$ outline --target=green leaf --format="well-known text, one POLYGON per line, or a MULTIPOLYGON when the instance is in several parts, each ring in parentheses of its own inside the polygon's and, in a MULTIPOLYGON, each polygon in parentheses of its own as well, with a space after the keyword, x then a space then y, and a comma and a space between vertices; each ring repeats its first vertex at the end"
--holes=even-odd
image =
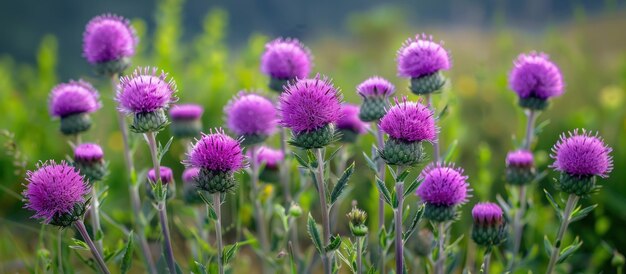
POLYGON ((377 187, 379 191, 382 195, 386 203, 391 206, 392 205, 391 194, 387 188, 384 182, 377 177, 376 179, 377 185, 377 187))
POLYGON ((363 151, 363 155, 367 165, 372 171, 377 172, 378 169, 377 166, 371 158, 364 152, 363 151))
POLYGON ((310 164, 301 157, 298 153, 294 152, 292 153, 294 157, 302 167, 309 169, 311 169, 311 168, 310 164))
POLYGON ((574 242, 569 246, 563 249, 558 258, 557 263, 558 264, 562 263, 582 246, 583 242, 578 239, 580 238, 576 238, 574 242))
POLYGON ((408 169, 404 169, 406 170, 403 170, 401 174, 398 175, 395 179, 396 182, 404 182, 404 181, 409 174, 409 170, 408 169))
POLYGON ((127 273, 131 266, 132 262, 132 257, 134 246, 134 234, 131 230, 128 236, 128 241, 124 250, 124 253, 120 267, 120 270, 122 274, 127 273))
POLYGON ((72 238, 73 244, 73 245, 68 246, 72 249, 81 250, 89 250, 89 248, 87 244, 84 241, 76 239, 77 238, 72 238))
POLYGON ((329 245, 325 247, 325 251, 328 252, 334 251, 340 247, 342 240, 341 242, 341 238, 338 234, 337 236, 331 236, 329 245))
POLYGON ((314 245, 320 254, 323 254, 322 243, 320 234, 316 223, 311 214, 309 212, 307 223, 307 229, 310 236, 312 240, 314 245))
POLYGON ((460 242, 464 237, 464 235, 461 235, 453 242, 444 248, 446 254, 450 253, 460 242))
POLYGON ((159 144, 158 155, 159 163, 161 162, 163 157, 169 149, 173 140, 173 135, 168 141, 165 146, 161 146, 161 144, 159 144))
POLYGON ((294 253, 292 244, 293 243, 289 242, 289 247, 290 265, 290 270, 291 274, 297 274, 297 267, 296 265, 294 253))
POLYGON ((229 262, 234 256, 239 247, 239 243, 235 243, 235 244, 227 246, 225 248, 223 252, 223 262, 224 264, 228 264, 229 262))
POLYGON ((544 235, 544 246, 545 250, 549 257, 550 256, 551 256, 553 249, 553 247, 550 241, 546 235, 544 235))
POLYGON ((420 205, 418 208, 416 213, 410 225, 407 229, 403 234, 403 241, 404 241, 408 240, 417 227, 417 226, 423 215, 424 211, 424 205, 420 205))
POLYGON ((585 217, 592 211, 597 207, 597 204, 593 204, 595 205, 592 205, 582 209, 580 209, 580 207, 574 211, 571 215, 570 223, 577 221, 585 217))
POLYGON ((379 242, 379 246, 386 248, 388 244, 388 239, 386 229, 384 226, 380 230, 378 234, 379 242))
POLYGON ((391 192, 392 197, 391 201, 392 203, 392 207, 393 209, 397 209, 399 205, 399 200, 397 196, 395 190, 392 194, 391 192))
POLYGON ((354 170, 354 162, 352 162, 352 163, 343 173, 341 177, 337 182, 331 193, 330 204, 333 205, 341 195, 346 188, 349 179, 352 174, 353 174, 354 170))
POLYGON ((199 262, 195 261, 194 260, 194 264, 197 270, 198 271, 193 273, 202 274, 208 274, 206 266, 199 262))
MULTIPOLYGON (((548 200, 553 207, 559 214, 556 215, 562 216, 561 215, 561 210, 559 206, 551 194, 545 189, 544 190, 545 194, 548 200)), ((560 216, 559 218, 561 218, 560 216)))
POLYGON ((444 162, 450 162, 458 146, 458 140, 455 139, 449 146, 449 147, 443 159, 444 159, 444 162))
POLYGON ((102 239, 103 239, 103 231, 101 230, 97 230, 96 234, 94 238, 94 241, 98 241, 102 239))
POLYGON ((336 150, 332 152, 330 156, 325 161, 325 163, 329 163, 335 158, 339 151, 340 152, 342 150, 343 146, 339 146, 336 150))
POLYGON ((421 183, 423 181, 419 178, 416 178, 415 180, 411 182, 405 190, 403 196, 405 197, 409 195, 414 193, 415 191, 421 183))

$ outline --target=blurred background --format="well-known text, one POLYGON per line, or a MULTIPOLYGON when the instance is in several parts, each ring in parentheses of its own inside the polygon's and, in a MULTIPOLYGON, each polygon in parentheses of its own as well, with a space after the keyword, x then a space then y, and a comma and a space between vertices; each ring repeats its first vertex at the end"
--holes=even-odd
MULTIPOLYGON (((128 223, 126 177, 121 158, 121 136, 115 123, 111 88, 107 80, 99 77, 82 57, 82 34, 85 25, 94 15, 113 13, 129 18, 141 38, 133 65, 156 66, 170 72, 179 86, 181 102, 197 102, 205 106, 204 124, 207 129, 223 124, 223 105, 239 90, 265 90, 269 79, 259 72, 259 59, 266 42, 280 36, 298 38, 311 48, 316 63, 313 71, 328 75, 343 92, 347 102, 360 103, 355 86, 372 75, 384 76, 396 85, 398 93, 416 99, 408 90, 408 80, 396 77, 395 53, 405 39, 420 33, 432 34, 436 41, 444 41, 453 59, 453 68, 445 73, 449 81, 443 93, 434 97, 438 109, 448 106, 448 114, 441 120, 443 149, 456 144, 453 160, 466 170, 474 191, 473 203, 507 195, 503 183, 504 159, 506 152, 515 148, 524 132, 524 113, 518 108, 515 94, 508 89, 507 75, 517 54, 534 50, 547 53, 561 67, 566 84, 566 94, 552 101, 551 106, 539 116, 539 122, 544 124, 534 148, 538 167, 543 170, 550 164, 550 149, 562 132, 578 128, 597 130, 614 149, 614 170, 599 193, 583 200, 583 205, 598 204, 594 212, 583 220, 572 225, 566 241, 570 242, 578 234, 585 244, 570 261, 570 271, 583 273, 616 272, 610 261, 626 246, 623 229, 626 225, 626 170, 621 169, 626 162, 626 30, 626 0, 589 1, 543 0, 519 1, 477 1, 457 0, 423 1, 326 0, 314 1, 246 0, 230 1, 170 0, 148 1, 40 1, 27 0, 0 2, 0 98, 0 142, 4 145, 0 159, 0 269, 25 272, 34 260, 38 236, 56 232, 54 228, 43 228, 24 210, 20 195, 25 171, 32 169, 39 160, 65 159, 70 151, 66 140, 58 131, 59 121, 51 119, 47 111, 47 95, 57 83, 79 78, 87 79, 100 89, 104 106, 94 117, 95 125, 83 139, 101 143, 110 162, 109 194, 103 205, 104 210, 121 223, 128 223)), ((543 195, 543 188, 555 193, 552 173, 532 189, 533 206, 528 215, 529 224, 523 248, 530 259, 524 267, 541 270, 547 262, 542 243, 544 233, 553 239, 559 223, 543 195)), ((360 151, 370 152, 372 136, 363 136, 355 146, 349 148, 357 165, 351 193, 344 198, 340 212, 347 212, 353 198, 368 211, 371 220, 376 220, 376 190, 360 151)), ((472 247, 467 228, 470 222, 469 205, 464 207, 463 219, 455 224, 453 235, 465 234, 459 251, 460 267, 474 268, 472 247)), ((163 161, 180 176, 183 145, 176 143, 163 161)), ((251 204, 243 204, 227 218, 251 223, 251 204)), ((140 141, 136 153, 137 167, 149 167, 147 150, 140 141)), ((308 191, 300 201, 305 211, 316 204, 314 191, 308 191)), ((242 269, 255 263, 253 259, 244 256, 240 261, 242 269)), ((306 233, 301 225, 302 243, 309 245, 306 233)), ((169 131, 159 135, 163 142, 169 138, 169 131)), ((343 235, 347 235, 347 226, 338 226, 343 235)), ((495 263, 495 274, 502 267, 495 263)), ((269 192, 280 190, 268 186, 269 192)))

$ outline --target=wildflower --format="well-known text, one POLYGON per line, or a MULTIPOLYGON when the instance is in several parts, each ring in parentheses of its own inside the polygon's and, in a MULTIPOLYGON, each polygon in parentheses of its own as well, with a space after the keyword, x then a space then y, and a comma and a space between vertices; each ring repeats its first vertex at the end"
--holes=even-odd
POLYGON ((274 104, 266 98, 257 94, 251 93, 247 94, 240 91, 226 106, 224 110, 226 117, 226 123, 229 129, 238 136, 243 138, 242 145, 253 145, 261 143, 276 130, 277 119, 277 115, 274 104))
POLYGON ((180 104, 172 106, 169 113, 172 121, 171 127, 172 133, 175 137, 182 138, 192 138, 198 136, 202 129, 202 123, 201 118, 204 111, 203 107, 199 105, 195 104, 180 104))
POLYGON ((89 83, 82 80, 59 84, 52 89, 49 96, 49 109, 51 116, 60 118, 61 122, 60 131, 66 135, 74 135, 86 131, 91 127, 92 121, 89 114, 96 111, 101 108, 98 91, 89 83))
POLYGON ((420 177, 422 181, 417 190, 417 195, 425 202, 425 217, 435 222, 441 222, 453 220, 456 216, 456 207, 467 202, 469 187, 467 179, 462 168, 458 168, 451 164, 436 163, 428 166, 421 172, 420 177))
POLYGON ((447 70, 451 67, 450 54, 439 44, 432 41, 432 38, 423 34, 417 36, 413 39, 409 38, 398 51, 397 56, 397 68, 399 76, 411 78, 411 84, 410 88, 412 92, 419 95, 432 93, 439 89, 445 84, 445 80, 440 71, 447 70))
POLYGON ((364 99, 359 111, 359 117, 362 121, 367 122, 377 121, 385 115, 386 111, 389 106, 389 102, 388 98, 395 92, 395 87, 388 81, 381 77, 376 76, 369 78, 357 86, 357 93, 364 99))
POLYGON ((349 223, 350 230, 353 236, 358 237, 362 237, 367 235, 368 231, 367 225, 365 224, 367 217, 366 211, 361 210, 354 206, 351 211, 347 215, 349 223))
POLYGON ((307 78, 312 68, 312 57, 310 51, 301 42, 296 39, 290 38, 278 38, 266 44, 264 53, 261 58, 261 71, 271 77, 270 84, 270 88, 275 91, 279 92, 283 92, 283 86, 291 80, 307 78))
POLYGON ((359 116, 359 107, 355 105, 343 103, 341 107, 341 111, 340 116, 336 123, 337 130, 341 134, 340 141, 344 143, 354 143, 359 135, 367 132, 368 124, 360 120, 359 116))
POLYGON ((79 169, 80 173, 86 177, 90 182, 101 181, 107 172, 107 167, 103 157, 104 156, 102 148, 98 145, 93 143, 84 143, 75 147, 74 152, 74 166, 79 169))
POLYGON ((473 207, 472 212, 473 221, 472 238, 478 245, 490 247, 498 245, 504 241, 506 235, 505 224, 502 210, 496 203, 478 203, 473 207))
POLYGON ((83 55, 91 65, 96 65, 98 73, 108 75, 117 75, 122 73, 130 64, 130 58, 135 54, 135 50, 139 40, 134 29, 128 20, 120 16, 109 14, 94 17, 86 26, 83 36, 83 55))
POLYGON ((521 185, 530 183, 534 178, 536 174, 534 166, 533 157, 532 151, 524 150, 516 150, 508 153, 506 159, 506 181, 514 185, 521 185))
POLYGON ((204 202, 201 198, 198 193, 197 184, 197 178, 200 172, 200 168, 193 167, 189 167, 184 170, 182 175, 183 185, 183 198, 186 204, 201 204, 204 202))
POLYGON ((519 105, 524 108, 539 110, 545 109, 548 105, 548 99, 563 94, 563 82, 562 75, 558 67, 553 62, 549 60, 548 55, 542 53, 532 52, 529 54, 520 54, 514 62, 514 66, 509 76, 509 83, 510 87, 519 97, 519 105))
MULTIPOLYGON (((285 156, 283 152, 279 150, 264 146, 260 146, 262 147, 257 148, 255 160, 257 166, 264 166, 259 175, 260 180, 267 182, 279 182, 279 168, 280 164, 284 161, 285 156)), ((250 159, 250 151, 248 151, 247 155, 250 159)))
POLYGON ((149 170, 147 174, 148 184, 147 191, 147 195, 150 199, 155 200, 159 200, 160 195, 154 195, 159 193, 155 192, 165 187, 166 191, 165 194, 167 199, 173 198, 175 193, 175 189, 172 183, 174 178, 172 169, 168 167, 164 166, 159 166, 159 172, 160 178, 155 177, 157 176, 154 168, 149 170), (161 186, 156 186, 157 182, 161 184, 161 186))

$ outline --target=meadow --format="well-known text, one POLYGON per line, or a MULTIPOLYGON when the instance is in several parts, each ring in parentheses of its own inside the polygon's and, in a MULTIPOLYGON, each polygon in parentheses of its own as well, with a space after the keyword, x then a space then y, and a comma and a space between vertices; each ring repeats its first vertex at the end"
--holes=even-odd
MULTIPOLYGON (((429 33, 450 52, 452 63, 450 70, 443 72, 448 81, 434 97, 433 107, 445 113, 437 123, 441 129, 439 143, 446 159, 463 168, 473 191, 468 203, 460 207, 460 218, 451 225, 447 266, 449 273, 479 273, 484 250, 471 240, 472 206, 478 202, 506 200, 517 193, 505 183, 505 156, 522 143, 526 129, 526 116, 507 80, 518 54, 535 50, 547 53, 561 70, 565 84, 564 95, 550 100, 550 106, 538 116, 534 147, 535 167, 546 175, 528 186, 529 208, 516 273, 544 272, 549 259, 544 246, 544 235, 553 240, 559 228, 559 220, 543 190, 549 191, 561 205, 568 198, 554 187, 559 174, 548 167, 553 161, 550 154, 561 133, 580 128, 598 131, 611 148, 614 168, 608 178, 599 180, 600 190, 579 202, 583 207, 598 204, 584 219, 570 225, 564 241, 571 244, 578 237, 583 245, 558 269, 564 273, 621 273, 625 240, 622 229, 626 224, 626 185, 621 184, 626 172, 621 170, 626 158, 626 37, 623 31, 626 13, 618 11, 589 16, 579 10, 572 21, 564 22, 536 32, 513 28, 504 23, 506 18, 497 18, 489 28, 423 27, 406 25, 404 13, 392 8, 383 8, 355 14, 346 20, 347 36, 319 35, 303 41, 314 56, 311 76, 320 73, 332 78, 333 84, 340 89, 346 102, 361 104, 355 87, 367 78, 379 74, 397 87, 394 96, 405 96, 414 101, 419 97, 411 93, 408 80, 397 76, 396 53, 406 39, 420 33, 429 33)), ((53 35, 42 37, 35 64, 16 63, 10 56, 0 56, 0 127, 4 149, 0 159, 0 273, 89 273, 97 268, 75 230, 43 225, 25 208, 22 194, 27 170, 34 170, 39 160, 72 160, 71 139, 59 133, 59 119, 52 119, 47 109, 50 90, 59 83, 71 79, 59 79, 57 71, 64 61, 57 58, 58 42, 53 35), (63 256, 62 268, 57 260, 59 251, 63 256)), ((159 2, 154 30, 149 32, 145 21, 130 18, 140 40, 127 75, 138 66, 154 66, 168 72, 178 86, 179 103, 195 103, 204 107, 202 118, 203 132, 225 125, 224 107, 240 91, 263 91, 269 98, 276 95, 268 89, 269 78, 260 71, 260 59, 268 42, 276 38, 261 33, 252 35, 244 47, 234 49, 227 44, 226 27, 233 18, 220 9, 211 10, 203 20, 204 32, 190 39, 183 40, 180 1, 166 0, 159 2)), ((223 238, 233 256, 227 269, 232 273, 262 273, 261 265, 270 265, 268 273, 322 273, 321 263, 307 230, 309 213, 321 223, 317 192, 302 162, 290 155, 288 164, 294 200, 302 212, 290 216, 289 205, 284 200, 284 188, 278 183, 260 183, 256 196, 265 211, 271 240, 269 250, 264 250, 256 234, 255 209, 259 206, 248 197, 253 188, 250 175, 244 171, 235 174, 238 184, 234 193, 226 195, 222 211, 223 238), (298 243, 286 244, 292 230, 298 243)), ((116 117, 115 94, 108 79, 90 71, 74 76, 90 82, 99 90, 103 108, 92 114, 93 126, 81 138, 102 145, 110 174, 101 183, 107 190, 101 199, 103 241, 108 250, 108 264, 112 272, 147 273, 139 247, 127 248, 134 218, 130 209, 129 180, 123 159, 124 148, 116 117)), ((340 157, 328 165, 333 181, 354 161, 354 171, 343 194, 334 206, 333 235, 340 234, 344 243, 339 249, 345 256, 349 240, 354 241, 346 216, 355 203, 367 213, 368 238, 366 263, 375 262, 376 246, 380 241, 377 227, 379 190, 365 154, 369 156, 376 141, 374 134, 362 134, 354 144, 343 144, 340 157)), ((167 202, 174 256, 183 273, 215 272, 217 266, 197 262, 196 257, 206 253, 213 261, 216 250, 212 238, 207 242, 202 239, 201 229, 214 233, 211 220, 198 231, 194 227, 201 211, 182 200, 182 179, 187 141, 174 138, 160 164, 172 168, 180 194, 167 202)), ((421 229, 432 230, 429 221, 421 221, 415 233, 405 243, 405 262, 409 273, 430 273, 429 262, 433 243, 423 243, 421 229)), ((152 166, 151 155, 141 135, 130 133, 137 178, 141 181, 152 166)), ((148 221, 144 231, 152 251, 160 253, 162 236, 156 214, 149 199, 142 199, 148 221)), ((490 273, 505 273, 509 259, 505 250, 510 243, 506 242, 494 249, 490 273)), ((420 208, 417 195, 408 195, 404 202, 409 220, 420 208)), ((411 170, 405 182, 413 181, 432 156, 411 170)), ((156 136, 164 146, 172 135, 169 127, 156 136)), ((265 142, 277 148, 281 141, 277 133, 265 142)), ((340 273, 350 273, 350 267, 337 258, 340 273)), ((393 248, 386 263, 388 271, 394 271, 393 248)), ((385 217, 389 227, 394 211, 387 205, 385 217)), ((341 145, 332 143, 326 150, 327 157, 341 145)), ((164 270, 166 262, 156 256, 158 268, 164 270)), ((425 144, 426 155, 433 155, 432 147, 425 144)), ((392 188, 394 179, 387 176, 387 187, 392 188)), ((306 151, 292 147, 294 151, 306 157, 306 151)), ((145 198, 146 186, 141 185, 141 196, 145 198)))

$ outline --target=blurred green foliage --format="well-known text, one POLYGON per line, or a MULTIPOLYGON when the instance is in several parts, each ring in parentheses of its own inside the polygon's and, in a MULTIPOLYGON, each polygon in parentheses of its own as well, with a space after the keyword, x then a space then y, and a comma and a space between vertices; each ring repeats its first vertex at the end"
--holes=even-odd
MULTIPOLYGON (((626 38, 623 34, 625 13, 608 13, 604 16, 586 17, 583 9, 574 10, 576 21, 550 27, 545 31, 531 33, 504 26, 500 14, 488 30, 469 27, 459 28, 422 28, 406 25, 406 14, 389 6, 357 14, 346 20, 350 35, 343 37, 321 36, 306 42, 315 56, 315 71, 332 77, 336 85, 342 88, 347 102, 359 103, 354 87, 369 76, 378 75, 388 78, 396 84, 398 96, 416 97, 408 92, 408 81, 395 76, 395 52, 407 37, 423 32, 433 34, 436 40, 444 40, 453 57, 453 69, 446 74, 450 80, 443 93, 434 97, 438 109, 448 106, 449 113, 440 121, 443 151, 453 143, 458 144, 452 160, 465 168, 474 191, 470 205, 464 206, 462 219, 454 225, 453 235, 466 235, 457 251, 465 266, 474 269, 471 258, 479 257, 475 248, 468 242, 469 210, 476 201, 493 200, 497 194, 506 196, 503 185, 504 156, 515 147, 523 133, 524 115, 516 105, 516 97, 507 87, 507 75, 517 54, 533 50, 545 51, 561 67, 567 84, 565 95, 554 100, 552 106, 539 117, 539 122, 550 121, 540 133, 535 148, 538 166, 544 171, 550 163, 550 149, 562 132, 582 127, 598 131, 614 149, 615 169, 609 178, 601 181, 604 187, 598 194, 583 200, 583 204, 598 203, 599 207, 583 221, 572 225, 566 241, 570 241, 578 234, 584 242, 583 249, 570 261, 572 270, 588 273, 613 272, 610 263, 614 251, 625 252, 626 240, 621 229, 626 225, 625 172, 626 134, 625 92, 626 86, 626 38)), ((64 64, 57 57, 58 44, 55 36, 44 36, 39 47, 36 64, 16 64, 9 55, 0 57, 0 129, 9 130, 0 139, 7 146, 0 156, 0 223, 0 263, 7 265, 34 262, 38 225, 23 208, 18 194, 23 190, 24 172, 19 163, 25 159, 29 170, 40 160, 65 159, 70 152, 67 140, 58 131, 59 121, 51 119, 47 111, 48 92, 56 83, 70 79, 57 79, 55 71, 64 64)), ((156 66, 170 73, 179 85, 181 102, 197 102, 207 108, 203 120, 206 130, 223 124, 222 106, 239 90, 266 90, 268 79, 259 72, 259 57, 270 37, 259 34, 252 35, 243 47, 235 49, 225 43, 228 14, 218 9, 210 10, 203 22, 203 32, 189 42, 182 42, 181 15, 182 0, 161 0, 156 13, 156 28, 152 36, 147 36, 146 23, 140 20, 132 20, 141 40, 134 64, 140 66, 156 66)), ((113 92, 109 82, 86 71, 81 77, 95 84, 101 92, 104 108, 94 115, 95 127, 82 139, 101 143, 110 162, 111 175, 107 181, 111 191, 102 209, 123 223, 128 223, 126 178, 121 159, 121 136, 114 118, 113 92)), ((557 219, 543 196, 543 188, 553 191, 553 172, 547 177, 531 189, 533 203, 527 218, 529 223, 523 246, 524 251, 536 255, 527 267, 541 270, 547 261, 541 245, 544 233, 553 238, 558 227, 557 219)), ((358 167, 351 183, 352 193, 345 197, 340 212, 347 212, 354 198, 367 210, 371 220, 376 220, 376 194, 371 173, 365 166, 360 151, 370 152, 373 136, 364 136, 351 151, 358 167)), ((185 148, 177 143, 163 161, 180 175, 183 167, 180 163, 185 148)), ((136 167, 149 168, 148 152, 142 141, 137 143, 136 167)), ((251 208, 245 206, 225 219, 227 224, 238 218, 245 224, 250 222, 251 208)), ((314 196, 305 193, 300 201, 306 213, 314 203, 314 196)), ((252 263, 243 258, 239 267, 244 268, 252 263)), ((414 210, 416 198, 410 198, 407 203, 414 210)), ((503 267, 495 259, 494 272, 503 267)), ((338 228, 347 236, 347 225, 338 228)), ((168 131, 158 137, 168 139, 168 131)), ((303 242, 309 242, 301 230, 303 242)))

